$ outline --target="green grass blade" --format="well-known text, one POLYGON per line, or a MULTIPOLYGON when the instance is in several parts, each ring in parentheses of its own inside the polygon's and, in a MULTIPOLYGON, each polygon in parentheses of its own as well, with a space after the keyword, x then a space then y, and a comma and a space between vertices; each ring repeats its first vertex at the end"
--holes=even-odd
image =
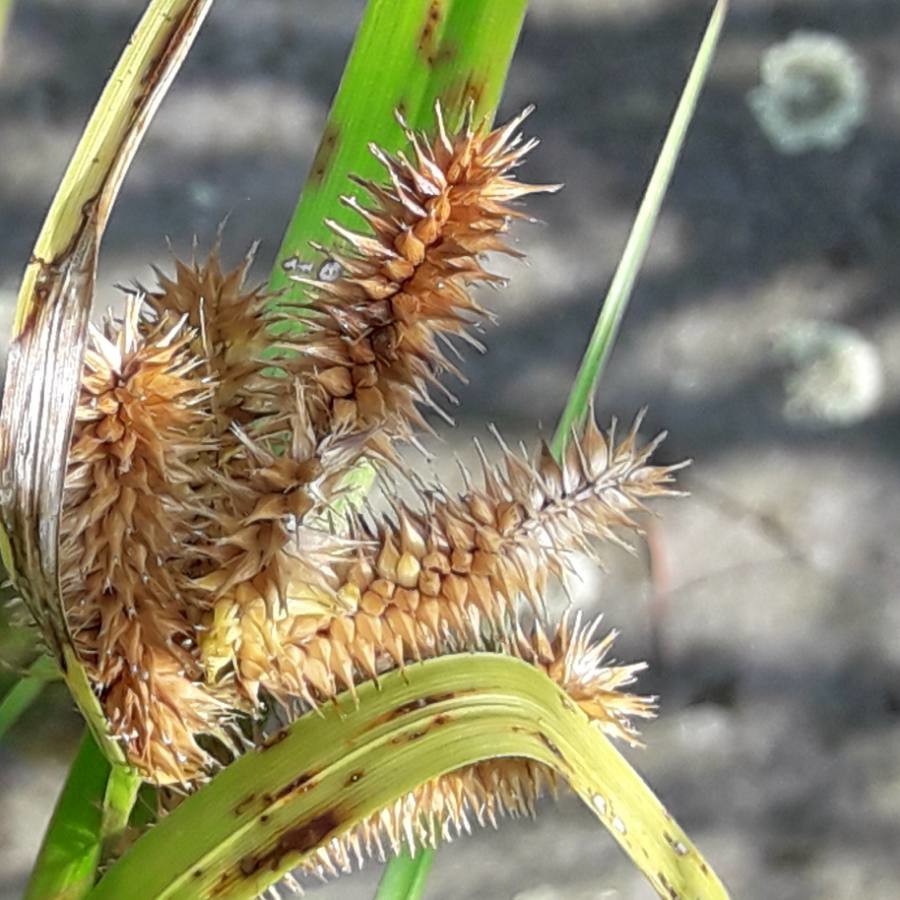
POLYGON ((410 856, 407 851, 392 859, 386 867, 377 891, 375 900, 419 900, 423 895, 435 855, 433 850, 427 848, 417 850, 415 857, 410 856))
POLYGON ((419 128, 432 124, 434 100, 440 97, 447 106, 448 115, 454 119, 471 98, 478 114, 492 120, 517 40, 526 7, 526 0, 494 0, 490 3, 476 3, 467 0, 369 0, 317 152, 297 206, 286 231, 270 280, 272 290, 285 290, 288 300, 302 299, 302 288, 291 283, 281 265, 295 256, 305 261, 316 262, 308 243, 312 240, 329 246, 334 238, 323 222, 328 217, 351 227, 360 227, 356 216, 340 204, 339 197, 353 189, 347 175, 382 178, 382 170, 367 148, 371 141, 392 152, 405 144, 403 133, 393 114, 400 109, 411 126, 419 128))
POLYGON ((703 858, 618 750, 543 672, 519 660, 497 654, 478 653, 438 658, 385 674, 377 687, 372 681, 358 687, 359 706, 348 695, 298 720, 264 745, 235 761, 150 830, 111 868, 89 895, 93 900, 150 900, 254 897, 355 824, 430 779, 481 760, 503 756, 530 758, 559 770, 660 894, 717 900, 728 895, 703 858))
POLYGON ((95 883, 98 865, 116 845, 127 825, 140 780, 132 771, 121 765, 111 765, 90 731, 86 730, 50 821, 26 891, 25 900, 78 900, 87 894, 95 883))
POLYGON ((48 681, 58 678, 60 673, 57 667, 49 657, 41 656, 33 663, 26 674, 11 688, 0 703, 0 740, 5 734, 40 695, 48 681))
POLYGON ((492 121, 499 101, 522 26, 527 4, 521 0, 493 0, 489 3, 472 3, 465 0, 457 0, 447 5, 446 15, 437 45, 430 56, 433 60, 422 102, 410 122, 418 129, 431 129, 434 124, 434 101, 439 98, 451 124, 470 102, 476 121, 484 117, 492 121))
POLYGON ((8 692, 0 703, 0 739, 32 704, 40 696, 46 683, 45 679, 26 675, 19 680, 8 692))
POLYGON ((102 849, 102 801, 110 773, 110 765, 89 732, 86 732, 69 772, 49 825, 26 891, 25 900, 77 900, 87 894, 93 884, 102 849))
POLYGON ((718 0, 712 13, 635 219, 624 250, 614 275, 558 425, 552 445, 555 454, 561 452, 573 428, 583 420, 613 346, 639 271, 643 263, 657 219, 702 88, 709 72, 728 6, 727 0, 718 0))
POLYGON ((110 770, 103 796, 101 829, 100 836, 102 853, 101 858, 106 860, 112 851, 116 849, 127 828, 143 781, 134 769, 114 763, 110 770))

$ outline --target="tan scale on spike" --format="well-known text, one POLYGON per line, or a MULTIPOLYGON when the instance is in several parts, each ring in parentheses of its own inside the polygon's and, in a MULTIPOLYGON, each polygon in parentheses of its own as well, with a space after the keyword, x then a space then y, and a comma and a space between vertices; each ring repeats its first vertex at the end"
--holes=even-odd
POLYGON ((232 425, 244 426, 262 414, 280 412, 283 407, 269 396, 269 380, 263 376, 263 354, 270 341, 266 305, 270 300, 261 287, 248 288, 245 283, 257 249, 254 244, 239 265, 230 271, 223 271, 220 259, 220 248, 218 240, 205 261, 199 263, 195 257, 188 263, 175 259, 175 274, 171 277, 156 269, 158 285, 154 291, 143 291, 156 322, 185 317, 193 332, 191 348, 195 356, 203 362, 203 375, 210 376, 213 386, 211 405, 216 418, 216 433, 226 446, 233 444, 230 437, 232 425))
POLYGON ((429 392, 441 372, 457 371, 437 342, 439 337, 469 338, 468 327, 488 314, 469 293, 470 285, 503 281, 482 268, 481 255, 489 251, 516 255, 503 239, 510 220, 522 216, 511 204, 521 196, 558 187, 523 184, 510 174, 534 145, 516 133, 527 112, 487 135, 469 127, 449 136, 437 107, 438 133, 432 141, 404 126, 413 154, 391 156, 372 146, 372 151, 385 168, 387 184, 358 181, 370 198, 370 206, 346 196, 344 203, 357 212, 370 231, 364 234, 327 222, 346 249, 331 255, 342 267, 342 276, 332 281, 298 278, 313 290, 305 309, 313 326, 307 337, 289 348, 301 351, 286 364, 307 385, 312 419, 319 434, 369 430, 379 440, 409 437, 414 430, 428 428, 417 407, 436 408, 429 392))

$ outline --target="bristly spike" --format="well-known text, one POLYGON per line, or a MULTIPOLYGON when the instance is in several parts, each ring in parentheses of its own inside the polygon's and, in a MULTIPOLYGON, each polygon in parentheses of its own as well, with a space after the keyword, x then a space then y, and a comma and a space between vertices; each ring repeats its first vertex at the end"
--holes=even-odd
POLYGON ((192 635, 208 607, 183 572, 198 560, 193 520, 203 505, 193 494, 194 467, 211 444, 203 405, 210 400, 210 387, 192 375, 191 346, 197 335, 181 316, 154 324, 152 312, 141 294, 128 296, 123 316, 91 330, 67 473, 61 553, 63 598, 71 635, 128 758, 149 780, 183 783, 201 775, 214 761, 195 739, 204 732, 222 737, 228 716, 226 704, 204 684, 203 672, 183 635, 192 635))
MULTIPOLYGON (((501 466, 492 466, 477 443, 484 470, 484 488, 456 499, 430 489, 413 476, 423 507, 418 513, 388 493, 389 513, 372 527, 365 518, 351 519, 349 537, 356 554, 331 561, 334 595, 359 598, 329 621, 327 614, 315 629, 316 641, 331 642, 332 652, 320 658, 333 669, 331 682, 318 671, 312 681, 317 700, 328 700, 339 684, 347 684, 347 666, 337 660, 353 660, 363 678, 375 677, 378 658, 391 660, 394 667, 443 653, 484 648, 486 640, 504 642, 505 629, 517 620, 520 597, 532 606, 539 626, 549 619, 543 596, 549 574, 561 578, 572 568, 571 551, 595 552, 597 542, 611 542, 627 547, 616 529, 638 529, 628 512, 642 509, 641 498, 675 493, 668 485, 672 468, 648 465, 644 449, 636 447, 630 433, 617 448, 596 443, 597 428, 589 423, 561 465, 544 455, 538 468, 520 457, 494 429, 502 451, 501 466)), ((313 633, 295 629, 294 623, 309 620, 306 612, 274 621, 266 638, 267 654, 282 660, 277 668, 261 674, 262 685, 277 697, 289 694, 293 683, 306 684, 310 664, 289 647, 304 651, 313 633), (295 675, 286 664, 292 657, 299 660, 295 675)), ((254 641, 245 633, 242 643, 231 651, 241 672, 244 657, 259 670, 254 641)), ((576 642, 581 623, 576 620, 571 640, 576 642)), ((539 644, 542 659, 549 653, 544 639, 539 644)), ((566 624, 560 641, 569 640, 566 624)))
MULTIPOLYGON (((226 272, 219 262, 220 233, 209 258, 178 262, 145 299, 133 294, 121 319, 91 333, 66 486, 65 599, 71 633, 118 741, 145 778, 191 789, 227 757, 256 740, 270 711, 281 726, 309 709, 323 716, 367 680, 441 654, 478 651, 509 654, 540 668, 598 728, 618 739, 637 744, 636 720, 653 715, 653 699, 627 693, 643 664, 617 665, 607 660, 614 633, 596 641, 599 623, 568 614, 554 624, 545 603, 548 583, 573 571, 573 551, 591 551, 639 530, 643 499, 676 494, 669 484, 678 466, 656 466, 649 460, 662 437, 639 447, 640 413, 621 443, 599 432, 592 412, 561 460, 511 447, 492 425, 500 458, 493 464, 476 441, 483 477, 476 486, 462 464, 463 495, 429 482, 402 460, 397 445, 419 446, 429 408, 449 419, 429 393, 456 399, 441 381, 448 373, 465 380, 456 363, 462 341, 484 350, 476 335, 494 316, 469 292, 506 283, 484 267, 486 253, 520 254, 506 242, 519 199, 557 187, 517 182, 513 172, 537 143, 518 134, 529 110, 490 133, 469 102, 460 128, 448 133, 441 106, 436 107, 437 136, 416 135, 398 114, 411 149, 390 154, 372 146, 384 183, 356 179, 369 199, 341 198, 360 218, 360 232, 328 220, 337 247, 314 246, 318 264, 297 261, 290 276, 306 288, 305 304, 243 287, 257 245, 237 268, 226 272), (354 469, 363 458, 375 464, 387 509, 353 508, 354 469), (399 472, 411 483, 416 501, 398 498, 399 472)), ((363 821, 355 831, 314 848, 304 871, 324 878, 348 871, 368 855, 417 850, 503 818, 534 815, 538 795, 557 786, 556 773, 531 761, 503 758, 436 778, 363 821)))
POLYGON ((301 277, 312 288, 309 307, 316 332, 291 340, 286 357, 278 362, 305 382, 311 419, 319 436, 338 428, 365 432, 379 431, 392 440, 406 440, 423 424, 416 404, 447 418, 428 396, 426 381, 435 381, 437 372, 457 372, 440 352, 436 342, 458 337, 483 347, 468 331, 490 313, 480 308, 469 295, 469 285, 496 280, 481 266, 480 257, 489 250, 509 250, 502 240, 515 199, 539 188, 514 181, 508 171, 525 153, 516 136, 524 115, 488 134, 473 130, 471 106, 458 133, 448 134, 442 110, 437 108, 437 137, 432 140, 413 134, 401 114, 397 116, 414 152, 392 156, 373 144, 370 149, 385 171, 388 187, 362 182, 374 201, 370 207, 348 198, 343 201, 363 217, 374 233, 363 235, 330 221, 328 226, 346 243, 341 276, 327 282, 301 277), (317 361, 325 356, 331 364, 325 369, 317 361))

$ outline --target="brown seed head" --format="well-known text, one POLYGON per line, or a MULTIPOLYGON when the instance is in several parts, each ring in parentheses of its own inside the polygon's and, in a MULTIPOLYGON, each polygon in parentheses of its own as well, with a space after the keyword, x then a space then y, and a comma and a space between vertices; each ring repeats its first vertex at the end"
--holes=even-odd
POLYGON ((141 299, 131 298, 122 321, 107 321, 104 331, 94 330, 88 350, 69 461, 61 547, 63 599, 76 650, 88 669, 115 734, 124 743, 129 759, 152 779, 188 781, 209 761, 195 739, 199 733, 216 732, 224 706, 203 684, 194 637, 208 605, 186 577, 198 515, 197 488, 203 477, 194 464, 207 449, 207 424, 202 410, 210 395, 189 347, 194 334, 181 322, 151 328, 144 319, 141 299))

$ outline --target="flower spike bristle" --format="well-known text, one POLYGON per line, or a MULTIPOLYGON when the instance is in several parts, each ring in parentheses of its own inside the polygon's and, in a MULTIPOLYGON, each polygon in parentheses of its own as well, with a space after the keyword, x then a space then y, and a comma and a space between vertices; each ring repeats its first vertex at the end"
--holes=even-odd
MULTIPOLYGON (((599 620, 586 624, 577 613, 550 620, 543 601, 551 578, 564 582, 576 551, 597 556, 605 543, 627 546, 647 499, 674 495, 674 467, 651 462, 660 439, 640 442, 641 416, 623 436, 599 430, 592 413, 573 433, 560 460, 544 444, 533 453, 511 449, 495 429, 496 461, 479 443, 480 479, 464 471, 460 495, 406 471, 399 450, 429 431, 428 411, 444 414, 436 395, 454 402, 441 377, 463 378, 461 341, 483 349, 472 331, 492 315, 472 294, 473 287, 503 283, 485 267, 485 253, 520 255, 505 242, 510 222, 525 217, 516 201, 557 187, 522 183, 512 174, 537 143, 518 134, 529 109, 496 130, 474 127, 471 114, 453 131, 438 106, 434 135, 415 133, 399 118, 410 148, 394 154, 371 147, 385 174, 381 181, 353 179, 366 196, 342 198, 360 222, 359 231, 329 220, 335 239, 315 277, 294 275, 307 294, 302 302, 245 285, 255 248, 231 271, 221 265, 218 241, 206 260, 176 261, 172 276, 157 272, 157 286, 131 292, 123 315, 94 330, 86 355, 68 467, 62 548, 64 604, 75 647, 124 754, 148 781, 194 786, 235 750, 235 726, 273 710, 286 717, 320 705, 390 670, 446 654, 475 651, 510 655, 544 671, 597 728, 613 738, 637 745, 636 721, 654 715, 654 699, 629 693, 642 664, 620 665, 607 660, 614 632, 598 640, 599 620), (386 512, 335 513, 350 471, 364 459, 404 476, 415 488, 412 499, 400 500, 391 478, 385 477, 386 512)), ((482 762, 427 782, 315 853, 303 871, 325 877, 406 847, 413 851, 507 816, 533 815, 538 797, 557 788, 557 773, 534 760, 501 759, 482 762)))

